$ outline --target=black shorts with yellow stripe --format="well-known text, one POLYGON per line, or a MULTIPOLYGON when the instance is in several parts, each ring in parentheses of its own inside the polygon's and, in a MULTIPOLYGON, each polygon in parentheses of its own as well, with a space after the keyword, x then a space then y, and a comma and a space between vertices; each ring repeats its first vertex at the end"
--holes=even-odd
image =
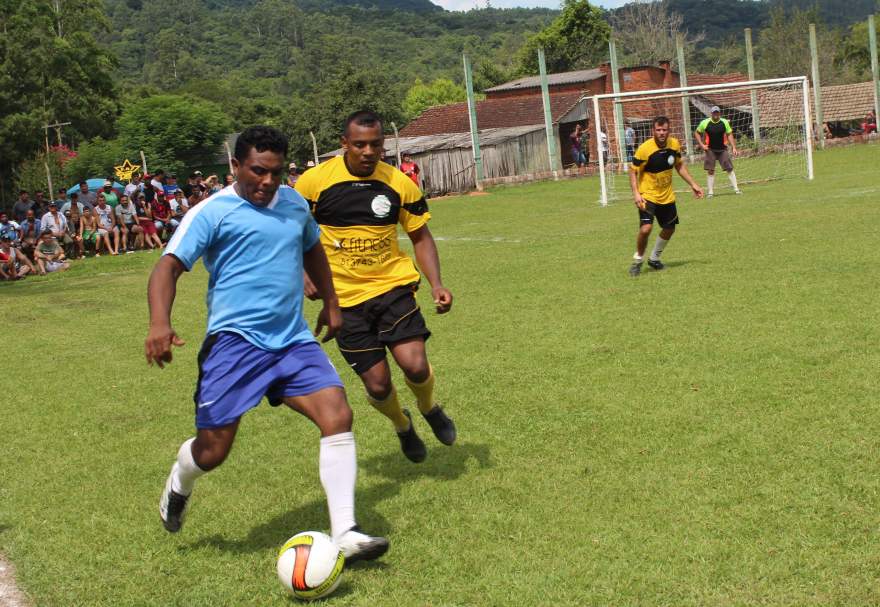
POLYGON ((676 205, 675 203, 663 204, 657 204, 650 201, 645 201, 645 209, 638 209, 640 221, 640 225, 648 224, 652 224, 655 217, 661 228, 671 228, 679 223, 676 205))
POLYGON ((385 293, 351 307, 342 307, 343 326, 336 338, 337 345, 342 355, 355 372, 362 374, 386 358, 386 348, 398 342, 416 337, 427 340, 431 334, 426 325, 415 296, 418 287, 417 283, 396 287, 385 293))

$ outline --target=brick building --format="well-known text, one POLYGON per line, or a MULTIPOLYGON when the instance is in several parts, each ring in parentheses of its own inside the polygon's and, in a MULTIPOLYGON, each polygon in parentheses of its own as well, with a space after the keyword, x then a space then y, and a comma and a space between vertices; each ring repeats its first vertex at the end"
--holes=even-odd
MULTIPOLYGON (((572 163, 568 141, 576 123, 591 121, 592 107, 589 98, 595 94, 613 93, 610 65, 606 63, 596 68, 548 75, 551 113, 559 145, 558 151, 563 167, 572 163)), ((476 103, 478 130, 543 125, 544 119, 540 77, 534 76, 517 79, 485 90, 486 98, 476 103)), ((468 132, 470 128, 467 104, 463 102, 429 108, 405 127, 400 133, 402 137, 426 136, 468 132)), ((680 87, 679 75, 666 60, 656 66, 640 66, 620 68, 618 73, 621 92, 680 87)), ((664 113, 674 120, 681 120, 681 105, 677 101, 663 100, 626 104, 626 114, 643 137, 648 128, 647 123, 653 115, 664 113)), ((706 74, 688 75, 688 85, 744 81, 747 77, 741 74, 710 75, 706 74)), ((592 137, 590 158, 596 160, 596 145, 592 137)), ((600 124, 607 122, 606 109, 602 107, 600 124)), ((615 143, 615 133, 608 133, 612 150, 615 143)))

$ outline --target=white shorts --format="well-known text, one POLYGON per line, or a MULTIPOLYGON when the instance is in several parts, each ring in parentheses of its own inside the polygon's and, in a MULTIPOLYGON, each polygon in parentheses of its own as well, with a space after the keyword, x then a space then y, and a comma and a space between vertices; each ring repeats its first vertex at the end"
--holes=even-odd
POLYGON ((48 261, 45 265, 47 274, 48 273, 54 272, 59 270, 63 267, 65 262, 57 261, 48 261))

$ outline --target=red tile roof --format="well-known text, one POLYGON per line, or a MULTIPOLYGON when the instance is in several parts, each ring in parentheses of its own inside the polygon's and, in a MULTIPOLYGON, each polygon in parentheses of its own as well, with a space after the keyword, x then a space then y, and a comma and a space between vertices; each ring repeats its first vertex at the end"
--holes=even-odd
MULTIPOLYGON (((476 110, 479 129, 512 127, 543 124, 544 120, 542 96, 538 94, 478 101, 476 110)), ((465 132, 470 131, 467 103, 462 102, 447 105, 430 107, 400 131, 400 136, 406 137, 465 132)), ((555 122, 577 103, 583 94, 575 92, 550 94, 551 114, 555 122)))
POLYGON ((748 81, 748 77, 746 75, 734 72, 726 74, 688 74, 687 78, 688 86, 693 86, 728 83, 748 81))

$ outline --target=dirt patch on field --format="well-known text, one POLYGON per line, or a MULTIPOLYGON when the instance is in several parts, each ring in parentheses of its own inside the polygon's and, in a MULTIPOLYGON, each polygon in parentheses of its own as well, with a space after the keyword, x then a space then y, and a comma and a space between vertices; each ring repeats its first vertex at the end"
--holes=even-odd
POLYGON ((0 607, 29 607, 31 604, 25 595, 18 588, 15 582, 14 575, 14 570, 11 564, 0 554, 0 607))

